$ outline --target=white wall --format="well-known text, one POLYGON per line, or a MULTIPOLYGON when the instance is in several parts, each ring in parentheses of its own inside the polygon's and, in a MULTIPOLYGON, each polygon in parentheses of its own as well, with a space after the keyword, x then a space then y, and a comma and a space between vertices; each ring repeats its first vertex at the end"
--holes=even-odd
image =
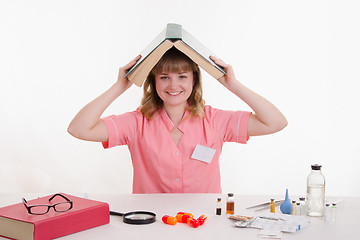
MULTIPOLYGON (((274 103, 287 117, 289 124, 284 131, 270 136, 254 137, 245 145, 230 143, 225 144, 221 160, 223 193, 230 191, 247 194, 283 194, 286 187, 293 194, 305 195, 306 179, 311 163, 321 163, 327 180, 327 195, 360 196, 359 151, 360 116, 357 105, 360 101, 359 86, 360 46, 359 17, 360 5, 357 1, 284 0, 240 1, 187 0, 177 1, 156 0, 122 1, 38 1, 12 1, 0 0, 0 107, 1 113, 0 136, 0 192, 55 192, 130 193, 132 181, 131 160, 126 146, 103 151, 101 144, 81 141, 70 136, 66 130, 72 118, 84 105, 110 87, 116 80, 118 68, 134 57, 170 22, 179 23, 201 41, 217 55, 233 65, 239 80, 274 103)), ((218 108, 249 110, 247 106, 230 93, 215 80, 204 73, 204 93, 206 102, 218 108)), ((139 105, 142 90, 134 86, 106 110, 106 115, 133 110, 139 105)))

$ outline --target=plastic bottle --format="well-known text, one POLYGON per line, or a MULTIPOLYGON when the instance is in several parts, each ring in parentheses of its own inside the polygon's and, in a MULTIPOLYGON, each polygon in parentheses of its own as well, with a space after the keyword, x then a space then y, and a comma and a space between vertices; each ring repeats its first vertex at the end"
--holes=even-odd
POLYGON ((235 201, 233 193, 228 193, 228 195, 226 205, 227 206, 226 209, 226 214, 230 215, 234 215, 234 211, 235 207, 234 204, 235 206, 235 201))
POLYGON ((321 217, 324 215, 325 203, 325 178, 323 175, 321 171, 321 165, 320 165, 314 164, 316 165, 311 165, 311 172, 308 176, 307 181, 307 199, 306 203, 307 207, 307 215, 312 216, 321 217))

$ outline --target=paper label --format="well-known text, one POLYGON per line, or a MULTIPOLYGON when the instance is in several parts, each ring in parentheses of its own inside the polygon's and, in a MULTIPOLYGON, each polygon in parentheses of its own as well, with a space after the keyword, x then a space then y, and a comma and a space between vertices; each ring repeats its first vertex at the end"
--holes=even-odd
POLYGON ((191 158, 194 159, 208 163, 211 163, 212 160, 214 155, 215 155, 216 149, 215 149, 198 144, 197 145, 194 150, 192 155, 191 158))

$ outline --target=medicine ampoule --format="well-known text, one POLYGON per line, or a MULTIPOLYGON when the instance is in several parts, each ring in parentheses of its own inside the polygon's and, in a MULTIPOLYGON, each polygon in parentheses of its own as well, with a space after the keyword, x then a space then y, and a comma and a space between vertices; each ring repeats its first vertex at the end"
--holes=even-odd
POLYGON ((226 214, 229 215, 234 215, 235 203, 235 201, 233 193, 228 193, 228 196, 226 206, 226 214))
POLYGON ((337 207, 336 203, 332 203, 331 212, 331 221, 334 222, 336 221, 336 216, 337 218, 336 214, 337 216, 337 207))
POLYGON ((275 204, 274 199, 271 199, 270 206, 270 211, 271 213, 275 213, 275 204))
POLYGON ((296 202, 294 199, 291 204, 291 215, 296 215, 296 202))
POLYGON ((307 215, 307 211, 306 206, 305 197, 301 197, 299 198, 300 204, 300 214, 301 216, 305 216, 307 215))
POLYGON ((297 202, 296 205, 296 215, 299 216, 301 215, 301 207, 300 202, 297 202))
POLYGON ((326 203, 325 206, 324 221, 329 222, 331 218, 331 207, 329 203, 326 203))
POLYGON ((216 215, 221 215, 222 206, 221 199, 222 198, 217 198, 216 211, 216 215))

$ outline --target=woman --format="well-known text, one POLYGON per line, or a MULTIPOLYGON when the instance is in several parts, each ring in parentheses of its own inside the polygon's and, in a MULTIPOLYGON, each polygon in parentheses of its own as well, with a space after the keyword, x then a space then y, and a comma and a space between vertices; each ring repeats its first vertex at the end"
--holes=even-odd
POLYGON ((185 55, 172 47, 161 59, 149 74, 144 84, 144 93, 140 108, 135 111, 100 119, 102 114, 108 106, 133 84, 124 77, 127 71, 139 60, 140 55, 120 69, 117 82, 108 90, 83 108, 75 117, 68 128, 69 133, 78 138, 85 140, 102 142, 105 148, 121 145, 128 145, 131 154, 134 171, 133 186, 133 193, 221 193, 219 159, 223 143, 228 142, 246 143, 249 137, 273 133, 281 130, 287 125, 287 121, 278 109, 268 101, 244 86, 235 77, 232 67, 216 57, 210 57, 214 62, 225 69, 226 75, 217 80, 246 103, 253 109, 254 113, 239 111, 226 111, 213 108, 205 105, 202 96, 201 77, 199 67, 185 55))

